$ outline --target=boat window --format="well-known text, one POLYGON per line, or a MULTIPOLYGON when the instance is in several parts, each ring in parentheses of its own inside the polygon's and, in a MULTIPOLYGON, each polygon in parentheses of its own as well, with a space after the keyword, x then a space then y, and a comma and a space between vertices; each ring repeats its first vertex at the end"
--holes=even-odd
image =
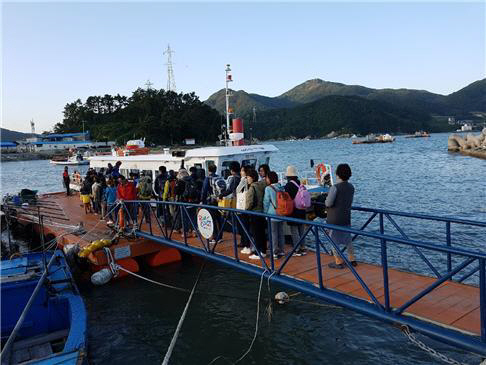
POLYGON ((243 160, 241 165, 244 167, 250 167, 254 169, 256 165, 256 159, 246 159, 248 160, 243 160))
POLYGON ((230 165, 234 162, 238 162, 236 161, 225 161, 222 163, 221 176, 224 177, 226 179, 230 174, 230 165))
POLYGON ((140 172, 146 176, 150 177, 150 178, 153 182, 153 175, 151 170, 143 170, 140 172))
POLYGON ((213 160, 206 160, 205 163, 205 168, 207 173, 208 171, 208 167, 211 165, 215 165, 215 161, 213 160))

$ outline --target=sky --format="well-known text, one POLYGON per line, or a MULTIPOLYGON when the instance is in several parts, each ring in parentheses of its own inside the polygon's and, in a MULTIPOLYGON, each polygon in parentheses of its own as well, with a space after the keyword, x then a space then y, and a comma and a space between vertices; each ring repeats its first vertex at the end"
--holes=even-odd
POLYGON ((166 58, 163 53, 169 43, 173 51, 173 67, 177 91, 194 92, 203 100, 225 86, 225 64, 231 64, 234 81, 231 88, 269 96, 277 96, 307 80, 316 78, 331 81, 377 88, 405 88, 422 89, 441 94, 448 94, 486 76, 486 1, 466 2, 290 2, 197 2, 2 2, 2 60, 1 123, 4 128, 30 133, 30 120, 34 118, 37 133, 51 129, 55 123, 62 121, 62 112, 65 105, 79 98, 83 101, 90 95, 118 94, 129 95, 138 87, 144 87, 148 79, 155 88, 167 88, 166 58))

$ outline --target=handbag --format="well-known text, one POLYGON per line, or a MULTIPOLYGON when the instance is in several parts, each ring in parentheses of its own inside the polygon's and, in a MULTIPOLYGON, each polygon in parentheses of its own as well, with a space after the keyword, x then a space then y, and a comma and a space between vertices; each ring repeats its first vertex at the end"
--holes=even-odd
POLYGON ((245 191, 238 193, 237 192, 236 205, 236 209, 245 210, 246 196, 247 191, 245 189, 245 191))

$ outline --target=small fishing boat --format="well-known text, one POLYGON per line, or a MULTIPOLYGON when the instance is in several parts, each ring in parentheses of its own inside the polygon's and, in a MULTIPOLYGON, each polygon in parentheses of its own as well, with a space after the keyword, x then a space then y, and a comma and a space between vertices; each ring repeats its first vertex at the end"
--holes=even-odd
POLYGON ((71 156, 66 159, 54 159, 50 160, 51 165, 52 164, 61 165, 85 165, 89 164, 89 160, 82 158, 84 157, 80 154, 76 154, 76 155, 71 156))
POLYGON ((430 134, 425 131, 417 131, 412 135, 408 135, 404 137, 406 138, 423 138, 430 137, 430 134))
POLYGON ((19 257, 1 261, 1 274, 0 278, 2 302, 1 311, 2 364, 83 364, 87 362, 86 353, 87 319, 85 306, 70 271, 64 255, 60 250, 43 253, 29 253, 19 257))
POLYGON ((384 143, 390 143, 395 141, 395 137, 394 137, 389 134, 384 134, 376 136, 373 134, 369 134, 363 139, 354 139, 352 140, 352 144, 363 144, 384 143))

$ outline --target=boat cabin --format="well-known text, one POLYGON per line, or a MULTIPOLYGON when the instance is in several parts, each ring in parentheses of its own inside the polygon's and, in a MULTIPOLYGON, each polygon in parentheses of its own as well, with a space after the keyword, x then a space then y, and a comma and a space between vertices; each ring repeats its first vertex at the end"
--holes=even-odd
POLYGON ((193 167, 201 168, 207 170, 210 165, 216 165, 218 174, 224 176, 225 172, 233 161, 237 161, 243 166, 251 166, 255 168, 262 164, 269 164, 271 154, 279 150, 274 145, 244 145, 242 146, 224 146, 208 147, 189 149, 178 149, 174 150, 164 149, 163 153, 155 154, 128 156, 95 156, 89 158, 90 166, 98 171, 102 168, 106 169, 109 162, 114 166, 117 161, 121 161, 120 172, 123 176, 128 176, 130 172, 139 173, 145 173, 146 176, 151 176, 153 180, 158 174, 159 166, 165 166, 168 172, 170 170, 178 171, 182 166, 186 169, 193 167))

